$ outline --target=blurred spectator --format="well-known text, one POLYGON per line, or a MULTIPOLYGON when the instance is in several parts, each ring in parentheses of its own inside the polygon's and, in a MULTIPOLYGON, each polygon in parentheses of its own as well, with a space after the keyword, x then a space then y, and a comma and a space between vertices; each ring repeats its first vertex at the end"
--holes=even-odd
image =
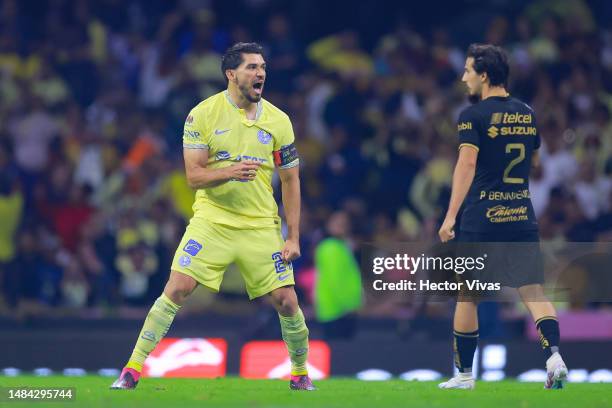
POLYGON ((548 176, 549 180, 552 185, 569 184, 575 179, 578 171, 578 164, 574 156, 563 146, 564 142, 562 137, 562 133, 558 126, 552 123, 545 124, 541 132, 543 141, 540 151, 541 164, 543 167, 544 174, 548 176))
POLYGON ((143 306, 147 304, 149 299, 147 298, 149 283, 149 277, 157 270, 157 259, 154 253, 147 246, 140 243, 135 243, 122 250, 117 258, 116 268, 118 269, 121 275, 120 286, 120 293, 129 304, 143 306))
POLYGON ((41 100, 37 97, 31 96, 29 100, 29 109, 27 113, 14 119, 8 126, 9 134, 14 144, 15 159, 18 166, 25 172, 32 174, 37 174, 43 170, 47 164, 49 159, 49 151, 51 140, 58 136, 59 128, 57 121, 45 108, 41 100))
POLYGON ((596 163, 589 161, 585 161, 581 166, 578 179, 574 187, 574 191, 579 205, 582 211, 589 220, 593 220, 610 208, 610 203, 608 200, 609 194, 612 188, 612 180, 602 176, 597 175, 596 170, 596 163))
POLYGON ((270 17, 267 24, 266 55, 269 79, 269 88, 271 89, 288 93, 292 91, 292 86, 299 69, 299 64, 301 61, 301 56, 298 45, 295 40, 291 31, 291 26, 287 17, 282 14, 275 14, 270 17))
POLYGON ((42 266, 42 262, 34 229, 24 229, 19 236, 17 244, 17 251, 11 262, 6 267, 6 273, 4 285, 5 295, 8 305, 14 307, 20 305, 21 301, 36 302, 40 299, 41 289, 40 270, 42 266))
MULTIPOLYGON (((10 180, 8 173, 0 173, 0 218, 2 222, 0 225, 0 285, 5 286, 7 291, 11 290, 11 283, 7 283, 7 279, 14 279, 14 277, 8 277, 8 270, 16 255, 16 250, 15 246, 16 238, 16 232, 21 220, 23 209, 23 196, 12 180, 10 180)), ((0 168, 4 167, 1 163, 2 158, 0 157, 0 168)), ((4 293, 3 289, 0 293, 4 293)), ((14 299, 11 303, 15 303, 14 299)))
POLYGON ((87 201, 91 190, 88 186, 72 185, 68 194, 67 201, 56 206, 53 211, 53 221, 55 229, 62 243, 63 247, 72 252, 75 252, 81 237, 83 227, 94 213, 94 209, 90 207, 87 201))
POLYGON ((373 63, 371 57, 360 47, 358 34, 353 31, 347 30, 340 33, 319 40, 309 46, 307 53, 311 60, 327 71, 336 72, 342 75, 346 76, 369 75, 373 73, 373 63))

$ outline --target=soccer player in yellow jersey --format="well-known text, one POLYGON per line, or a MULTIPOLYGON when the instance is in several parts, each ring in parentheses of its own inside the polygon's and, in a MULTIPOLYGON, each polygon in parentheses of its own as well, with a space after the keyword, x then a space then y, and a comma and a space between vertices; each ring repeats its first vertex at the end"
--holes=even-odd
POLYGON ((185 300, 199 284, 218 292, 226 266, 234 262, 240 267, 250 299, 266 295, 278 312, 283 338, 286 344, 291 362, 290 388, 297 390, 315 390, 306 370, 308 347, 308 330, 294 290, 294 279, 291 261, 300 256, 299 234, 300 201, 299 162, 291 123, 288 115, 261 97, 267 73, 262 47, 255 43, 238 43, 227 50, 222 60, 222 70, 227 80, 227 89, 203 101, 193 108, 186 119, 183 136, 184 156, 187 178, 191 187, 197 190, 193 216, 174 257, 168 282, 148 314, 129 361, 111 388, 122 389, 135 388, 145 359, 167 332, 176 314, 185 300), (277 206, 273 197, 271 182, 275 167, 279 172, 282 188, 282 198, 288 230, 286 242, 282 239, 277 206))

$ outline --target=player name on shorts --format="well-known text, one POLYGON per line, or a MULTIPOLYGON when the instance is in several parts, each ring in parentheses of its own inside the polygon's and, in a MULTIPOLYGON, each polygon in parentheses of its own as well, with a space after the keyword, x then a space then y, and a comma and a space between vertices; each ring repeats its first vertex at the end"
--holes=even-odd
POLYGON ((498 205, 487 209, 486 216, 489 221, 493 223, 503 223, 510 222, 527 221, 529 216, 528 213, 528 206, 522 206, 514 208, 502 205, 498 205))
POLYGON ((497 191, 489 191, 481 190, 480 193, 479 199, 486 199, 490 201, 504 201, 515 200, 530 199, 530 193, 528 189, 525 189, 520 191, 507 192, 497 191))
POLYGON ((421 291, 425 292, 436 291, 457 291, 466 289, 472 291, 497 291, 501 290, 501 284, 498 282, 482 282, 479 280, 467 280, 459 282, 446 281, 440 282, 427 280, 411 281, 406 279, 395 282, 385 282, 382 280, 377 280, 373 281, 373 289, 377 291, 421 291))

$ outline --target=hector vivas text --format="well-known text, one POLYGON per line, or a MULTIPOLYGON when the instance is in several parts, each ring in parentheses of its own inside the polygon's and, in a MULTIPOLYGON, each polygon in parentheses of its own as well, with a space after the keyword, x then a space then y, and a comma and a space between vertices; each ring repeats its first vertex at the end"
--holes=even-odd
MULTIPOLYGON (((465 272, 482 271, 485 267, 487 254, 477 257, 426 256, 422 254, 416 257, 405 254, 395 254, 395 256, 387 257, 376 257, 372 259, 372 271, 376 276, 388 271, 401 271, 414 275, 419 271, 439 271, 454 272, 462 276, 465 272)), ((466 289, 471 291, 478 290, 496 291, 501 290, 501 283, 485 283, 477 279, 458 281, 432 281, 428 279, 413 280, 403 279, 391 282, 386 282, 382 279, 375 279, 372 284, 374 291, 449 291, 453 291, 466 289)))

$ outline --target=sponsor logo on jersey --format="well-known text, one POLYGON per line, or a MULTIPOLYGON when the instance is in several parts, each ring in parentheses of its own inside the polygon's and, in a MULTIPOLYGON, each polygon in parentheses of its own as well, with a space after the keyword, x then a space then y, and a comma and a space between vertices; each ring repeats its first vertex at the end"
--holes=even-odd
POLYGON ((186 119, 185 124, 187 125, 191 125, 193 122, 193 117, 192 115, 188 115, 188 117, 186 119))
POLYGON ((497 112, 499 113, 493 113, 491 116, 490 124, 494 125, 495 124, 500 124, 502 120, 503 114, 502 112, 497 112))
POLYGON ((514 126, 508 127, 504 126, 498 127, 493 125, 488 128, 487 133, 489 137, 494 138, 498 136, 498 135, 505 136, 521 135, 524 136, 537 136, 537 131, 536 127, 530 126, 514 126))
POLYGON ((232 129, 216 129, 214 133, 216 134, 214 135, 220 135, 230 131, 232 129))
POLYGON ((498 128, 495 126, 490 126, 488 129, 487 133, 489 137, 494 138, 498 136, 499 132, 498 128))
POLYGON ((186 130, 188 129, 184 130, 184 137, 190 139, 199 139, 200 137, 200 132, 193 130, 186 130))
POLYGON ((237 155, 235 161, 254 161, 258 162, 263 163, 267 162, 267 159, 253 156, 245 155, 237 155))
POLYGON ((272 138, 271 134, 270 134, 265 131, 261 129, 257 132, 258 140, 263 144, 269 144, 272 138))
POLYGON ((193 239, 190 239, 185 246, 184 245, 183 251, 193 256, 196 256, 198 252, 202 249, 203 245, 199 243, 193 239))
POLYGON ((525 126, 514 126, 510 127, 502 127, 500 130, 500 134, 503 136, 516 135, 535 136, 537 133, 536 127, 530 126, 529 127, 525 126))
POLYGON ((528 206, 512 207, 501 205, 497 205, 487 209, 486 216, 489 221, 493 223, 504 223, 509 222, 528 221, 528 206))
POLYGON ((284 281, 292 275, 290 274, 286 274, 284 275, 280 275, 278 276, 278 280, 282 282, 283 281, 284 281))
POLYGON ((471 122, 462 122, 458 124, 458 131, 468 130, 472 130, 473 129, 472 124, 471 122))
POLYGON ((217 160, 225 160, 230 159, 231 155, 229 152, 225 151, 218 151, 215 156, 217 160))
POLYGON ((522 114, 518 112, 512 113, 504 112, 501 123, 506 124, 531 124, 533 120, 532 114, 522 114))

